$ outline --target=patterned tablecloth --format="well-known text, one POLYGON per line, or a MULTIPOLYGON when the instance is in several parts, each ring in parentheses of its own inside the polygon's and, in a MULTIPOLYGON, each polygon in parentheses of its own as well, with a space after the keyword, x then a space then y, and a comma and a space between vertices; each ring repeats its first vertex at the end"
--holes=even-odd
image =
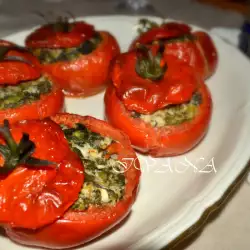
MULTIPOLYGON (((198 238, 188 244, 182 244, 182 249, 193 250, 250 250, 249 236, 250 228, 250 187, 246 181, 230 201, 222 212, 212 221, 205 228, 198 238)), ((35 25, 40 25, 43 21, 34 13, 38 11, 44 13, 50 11, 59 12, 68 11, 72 12, 75 16, 98 15, 119 14, 114 7, 117 1, 113 0, 0 0, 0 36, 3 37, 16 31, 29 28, 35 25)), ((240 14, 215 8, 211 6, 203 5, 193 0, 153 0, 155 7, 163 16, 184 21, 190 23, 209 29, 219 27, 223 27, 232 28, 232 32, 227 29, 227 38, 231 36, 232 40, 236 42, 235 32, 235 28, 239 28, 243 21, 243 17, 240 14)), ((218 34, 220 29, 216 29, 218 34)))

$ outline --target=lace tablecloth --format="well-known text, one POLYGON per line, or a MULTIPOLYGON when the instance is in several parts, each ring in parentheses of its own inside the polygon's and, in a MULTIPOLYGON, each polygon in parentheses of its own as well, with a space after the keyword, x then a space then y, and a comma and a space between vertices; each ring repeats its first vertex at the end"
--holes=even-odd
MULTIPOLYGON (((58 13, 66 11, 72 12, 75 16, 98 15, 118 14, 114 7, 117 1, 113 0, 0 0, 0 36, 3 37, 16 31, 29 28, 40 24, 44 21, 34 13, 38 11, 44 13, 51 11, 58 13)), ((198 238, 190 244, 183 246, 188 250, 233 250, 237 249, 242 250, 250 250, 250 245, 249 241, 250 223, 249 215, 250 213, 250 186, 245 182, 240 189, 235 195, 220 215, 208 225, 198 238)), ((209 29, 219 27, 226 27, 231 29, 227 30, 215 29, 216 33, 223 36, 223 32, 228 40, 231 36, 231 41, 235 43, 237 40, 237 30, 243 22, 243 16, 237 13, 216 9, 213 7, 201 4, 191 0, 153 0, 155 7, 163 16, 184 21, 190 23, 209 29)))

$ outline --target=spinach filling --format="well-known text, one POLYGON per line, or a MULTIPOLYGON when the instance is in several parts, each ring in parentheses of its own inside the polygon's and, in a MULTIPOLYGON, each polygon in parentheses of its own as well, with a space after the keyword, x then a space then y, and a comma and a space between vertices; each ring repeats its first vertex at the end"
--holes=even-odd
POLYGON ((41 95, 47 94, 51 92, 52 90, 52 84, 49 79, 43 76, 39 78, 39 79, 31 81, 26 81, 21 83, 17 85, 6 85, 0 86, 0 110, 19 107, 23 105, 30 104, 40 99, 41 95))
POLYGON ((59 62, 64 61, 70 61, 74 60, 78 58, 82 55, 86 55, 89 54, 97 48, 100 43, 101 43, 102 39, 101 35, 99 33, 95 33, 95 34, 91 39, 87 40, 80 45, 79 47, 65 48, 56 49, 50 48, 44 48, 32 49, 31 51, 39 60, 42 64, 47 64, 59 62))
POLYGON ((110 137, 104 137, 87 129, 83 124, 76 124, 74 128, 69 128, 62 125, 65 136, 69 143, 73 151, 75 151, 80 157, 84 165, 85 180, 77 201, 70 207, 74 210, 85 210, 92 205, 100 206, 105 205, 114 205, 123 198, 124 194, 126 181, 121 164, 117 158, 117 154, 108 154, 107 148, 115 142, 110 137))
POLYGON ((170 105, 163 109, 157 111, 151 114, 147 115, 134 112, 131 113, 132 117, 141 119, 145 122, 150 124, 153 127, 160 127, 174 125, 178 125, 191 120, 194 119, 197 114, 199 105, 202 103, 202 97, 200 93, 195 93, 192 98, 189 102, 177 105, 170 105))

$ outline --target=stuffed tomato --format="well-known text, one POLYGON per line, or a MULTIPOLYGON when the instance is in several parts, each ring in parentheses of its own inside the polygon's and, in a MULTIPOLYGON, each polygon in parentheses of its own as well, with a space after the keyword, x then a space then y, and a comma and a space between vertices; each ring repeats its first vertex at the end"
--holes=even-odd
POLYGON ((59 18, 55 23, 43 26, 36 30, 27 37, 26 41, 26 45, 39 60, 42 65, 44 71, 48 73, 54 77, 64 90, 65 95, 75 97, 81 97, 93 95, 101 91, 105 88, 109 78, 109 71, 110 63, 115 56, 121 51, 116 40, 109 32, 103 31, 96 31, 93 26, 81 21, 70 22, 66 19, 59 18))
POLYGON ((195 73, 192 67, 184 63, 174 60, 169 60, 169 57, 165 57, 164 50, 164 45, 160 46, 153 45, 149 47, 139 46, 138 49, 119 55, 114 63, 112 74, 112 83, 107 89, 105 95, 105 110, 107 120, 114 126, 124 131, 129 137, 134 148, 141 152, 155 157, 170 156, 182 154, 193 148, 204 136, 206 132, 210 121, 212 104, 210 93, 206 86, 195 73))
POLYGON ((182 23, 172 22, 160 24, 155 23, 148 20, 142 19, 139 24, 140 30, 139 28, 140 33, 138 37, 134 40, 129 49, 134 49, 137 43, 146 44, 151 44, 158 41, 164 43, 166 47, 165 51, 166 55, 172 56, 185 62, 194 67, 197 72, 205 79, 213 75, 216 69, 218 62, 218 54, 214 43, 212 39, 206 32, 200 31, 192 31, 191 27, 187 25, 182 23))
POLYGON ((82 117, 77 115, 63 114, 59 114, 51 118, 61 126, 66 138, 71 146, 72 150, 78 154, 82 161, 84 166, 84 176, 85 180, 78 198, 68 211, 59 219, 53 223, 37 230, 29 230, 20 228, 6 227, 7 235, 13 240, 21 244, 39 246, 55 249, 73 247, 84 243, 102 234, 118 223, 128 214, 135 199, 140 177, 140 168, 138 160, 134 152, 131 147, 128 137, 122 132, 115 129, 105 122, 91 117, 82 117))
POLYGON ((20 120, 33 119, 42 119, 50 116, 62 111, 64 107, 64 96, 62 90, 55 82, 52 77, 47 74, 43 74, 40 68, 40 64, 36 58, 24 48, 15 45, 6 41, 1 40, 0 43, 0 116, 0 125, 4 119, 8 119, 11 124, 20 120))

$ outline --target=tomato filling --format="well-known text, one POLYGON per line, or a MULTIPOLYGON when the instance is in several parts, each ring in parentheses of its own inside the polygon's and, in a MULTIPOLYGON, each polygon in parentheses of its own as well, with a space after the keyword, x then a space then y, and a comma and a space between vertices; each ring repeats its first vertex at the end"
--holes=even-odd
POLYGON ((178 125, 191 120, 194 119, 198 112, 199 105, 200 105, 202 101, 202 97, 200 93, 199 94, 198 92, 193 95, 191 100, 188 102, 182 104, 174 105, 168 105, 166 108, 158 110, 155 112, 151 114, 146 115, 135 112, 131 112, 131 116, 135 118, 138 118, 149 124, 153 127, 160 127, 174 125, 178 125))
POLYGON ((109 154, 108 150, 110 146, 117 143, 108 137, 104 137, 91 131, 81 124, 76 124, 73 128, 69 128, 63 125, 62 126, 65 135, 73 151, 75 151, 80 157, 84 165, 85 180, 77 201, 73 204, 72 209, 75 210, 86 210, 92 205, 99 206, 110 205, 114 205, 123 198, 125 190, 126 181, 121 163, 118 159, 118 155, 114 153, 109 154))
POLYGON ((31 81, 26 81, 21 83, 17 85, 1 85, 0 88, 0 110, 19 107, 23 105, 30 104, 40 99, 41 95, 49 94, 52 90, 52 83, 47 77, 43 76, 41 76, 41 77, 35 80, 31 81))
POLYGON ((77 59, 82 55, 90 54, 90 53, 96 49, 101 42, 102 40, 100 33, 96 32, 94 36, 90 39, 83 42, 80 46, 76 47, 68 48, 60 48, 56 49, 52 48, 36 48, 32 49, 32 53, 37 57, 42 64, 47 64, 66 61, 71 61, 77 59))

